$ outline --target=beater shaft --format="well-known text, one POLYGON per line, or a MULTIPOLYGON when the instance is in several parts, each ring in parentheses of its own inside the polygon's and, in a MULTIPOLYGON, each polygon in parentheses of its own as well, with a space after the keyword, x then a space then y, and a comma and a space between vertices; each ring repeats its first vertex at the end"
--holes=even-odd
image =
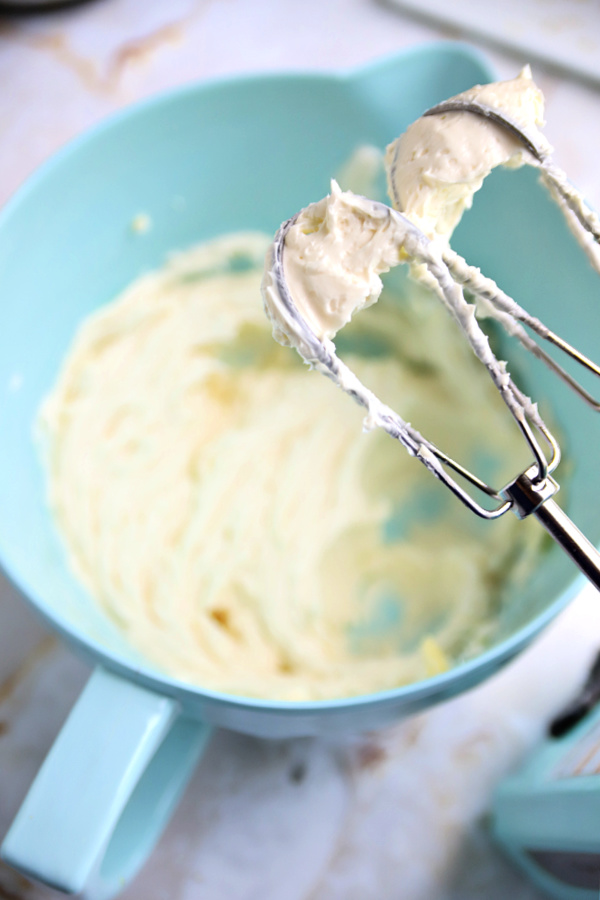
POLYGON ((595 587, 600 590, 600 553, 581 532, 552 498, 560 487, 550 475, 540 481, 536 479, 538 468, 534 465, 500 492, 501 496, 512 503, 513 512, 522 519, 532 514, 566 553, 595 587))

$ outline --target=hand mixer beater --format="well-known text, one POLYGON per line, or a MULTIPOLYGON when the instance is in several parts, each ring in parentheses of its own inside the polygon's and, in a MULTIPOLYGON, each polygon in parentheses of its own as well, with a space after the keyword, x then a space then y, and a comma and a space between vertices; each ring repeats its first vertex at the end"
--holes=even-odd
MULTIPOLYGON (((521 519, 533 514, 588 578, 600 590, 600 554, 552 499, 559 487, 552 475, 560 461, 560 447, 534 404, 514 382, 504 362, 498 361, 475 315, 477 307, 494 318, 526 348, 547 365, 596 411, 600 404, 532 338, 530 332, 559 348, 593 374, 600 375, 599 367, 556 334, 451 249, 447 241, 435 239, 407 216, 384 204, 341 190, 333 181, 331 195, 297 213, 279 228, 268 257, 263 282, 264 307, 272 323, 274 337, 281 343, 293 346, 309 365, 328 376, 367 410, 365 426, 384 428, 479 517, 494 520, 511 510, 521 519), (505 486, 494 487, 443 452, 370 391, 338 356, 332 338, 356 311, 375 301, 381 290, 380 274, 403 262, 410 263, 414 275, 436 293, 461 328, 476 355, 485 367, 533 453, 532 465, 505 486), (466 289, 474 302, 465 299, 466 289)), ((429 109, 421 119, 462 114, 484 121, 519 145, 522 161, 539 169, 542 181, 560 207, 573 234, 585 250, 593 266, 600 272, 600 222, 552 159, 544 137, 534 128, 528 129, 503 109, 480 101, 477 97, 461 95, 429 109)), ((403 206, 396 190, 397 149, 388 148, 388 174, 391 194, 396 206, 403 206)), ((483 178, 471 189, 471 195, 480 185, 483 178)))

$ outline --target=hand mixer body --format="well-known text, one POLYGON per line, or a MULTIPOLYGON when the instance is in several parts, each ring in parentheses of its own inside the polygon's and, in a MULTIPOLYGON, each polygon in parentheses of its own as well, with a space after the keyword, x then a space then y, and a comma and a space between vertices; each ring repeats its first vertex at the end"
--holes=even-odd
POLYGON ((578 725, 559 737, 551 738, 541 745, 520 770, 503 781, 496 793, 493 806, 492 825, 494 836, 509 857, 534 880, 545 893, 560 900, 597 900, 600 884, 600 723, 600 706, 596 706, 578 725))

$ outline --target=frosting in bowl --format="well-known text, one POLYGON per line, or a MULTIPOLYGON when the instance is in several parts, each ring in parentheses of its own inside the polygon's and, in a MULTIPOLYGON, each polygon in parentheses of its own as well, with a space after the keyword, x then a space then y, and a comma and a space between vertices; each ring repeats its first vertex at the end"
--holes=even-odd
MULTIPOLYGON (((164 268, 143 277, 82 324, 39 419, 52 510, 74 572, 132 642, 159 670, 201 686, 249 696, 295 700, 348 696, 389 688, 435 674, 456 661, 476 653, 494 639, 498 611, 507 589, 526 576, 538 555, 539 531, 508 517, 490 527, 471 516, 418 464, 379 431, 360 435, 361 410, 273 340, 259 300, 262 261, 270 239, 256 233, 227 236, 175 256, 164 268)), ((494 472, 515 457, 523 441, 449 316, 417 286, 388 284, 377 306, 344 329, 341 348, 358 373, 392 405, 397 404, 450 450, 477 460, 494 472)))

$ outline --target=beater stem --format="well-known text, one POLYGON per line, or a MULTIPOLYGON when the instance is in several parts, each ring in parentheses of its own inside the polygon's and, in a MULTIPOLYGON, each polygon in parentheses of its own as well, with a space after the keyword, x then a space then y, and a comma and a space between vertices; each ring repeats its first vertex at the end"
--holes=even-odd
POLYGON ((581 532, 552 498, 559 488, 558 484, 549 476, 537 484, 533 479, 538 473, 537 467, 533 466, 521 475, 499 493, 507 500, 512 501, 515 514, 521 519, 533 514, 550 535, 555 540, 595 587, 600 591, 600 553, 581 532))

